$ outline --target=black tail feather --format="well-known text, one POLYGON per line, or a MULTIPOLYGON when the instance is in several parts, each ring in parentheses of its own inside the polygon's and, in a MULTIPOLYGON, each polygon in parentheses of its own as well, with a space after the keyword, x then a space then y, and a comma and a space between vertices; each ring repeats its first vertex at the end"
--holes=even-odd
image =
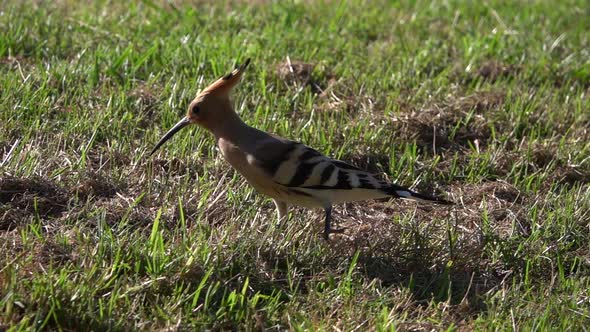
POLYGON ((396 185, 391 185, 386 191, 386 193, 394 197, 399 198, 411 199, 419 201, 423 201, 430 202, 443 205, 452 205, 455 203, 441 198, 415 192, 409 189, 396 185))

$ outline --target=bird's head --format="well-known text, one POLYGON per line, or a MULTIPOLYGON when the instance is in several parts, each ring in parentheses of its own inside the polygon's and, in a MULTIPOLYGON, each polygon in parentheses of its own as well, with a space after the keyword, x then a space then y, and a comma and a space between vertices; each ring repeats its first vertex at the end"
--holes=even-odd
POLYGON ((153 149, 150 154, 151 155, 168 140, 183 128, 192 124, 196 124, 213 132, 217 129, 225 124, 228 120, 233 120, 236 116, 230 103, 229 94, 232 88, 237 85, 243 73, 250 61, 249 57, 242 65, 237 66, 234 70, 215 81, 197 95, 189 105, 187 114, 162 137, 153 149))

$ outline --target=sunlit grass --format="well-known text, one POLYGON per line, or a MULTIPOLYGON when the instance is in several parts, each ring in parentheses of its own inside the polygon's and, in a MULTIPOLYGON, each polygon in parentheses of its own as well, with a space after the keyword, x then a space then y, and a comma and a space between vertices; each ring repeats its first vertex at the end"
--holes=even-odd
POLYGON ((216 4, 141 1, 128 4, 99 1, 84 5, 73 1, 46 3, 11 1, 0 7, 0 250, 0 328, 29 329, 117 330, 142 329, 402 330, 477 329, 585 330, 589 323, 590 143, 590 80, 588 6, 584 1, 519 3, 409 2, 227 2, 216 4), (321 239, 321 214, 294 208, 289 222, 278 226, 271 201, 256 193, 217 153, 212 136, 197 127, 177 135, 152 158, 146 156, 162 133, 176 123, 197 91, 247 57, 253 60, 234 96, 236 110, 248 124, 307 144, 327 154, 367 168, 401 184, 447 196, 458 204, 449 210, 391 200, 336 206, 334 216, 348 231, 326 243, 321 239))

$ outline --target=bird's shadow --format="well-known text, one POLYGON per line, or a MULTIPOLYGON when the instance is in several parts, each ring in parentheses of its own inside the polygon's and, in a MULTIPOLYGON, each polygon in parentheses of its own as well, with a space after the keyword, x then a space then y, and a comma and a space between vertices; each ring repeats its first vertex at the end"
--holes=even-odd
POLYGON ((329 242, 325 243, 328 258, 325 265, 345 275, 354 263, 353 271, 359 280, 368 283, 375 283, 384 289, 393 288, 403 289, 412 293, 412 300, 419 305, 427 305, 433 302, 456 306, 469 315, 487 310, 483 295, 492 289, 500 285, 505 275, 490 270, 482 256, 483 245, 479 233, 475 231, 461 231, 446 224, 452 216, 452 212, 429 207, 408 210, 396 204, 372 203, 381 205, 378 213, 368 212, 365 205, 353 204, 344 206, 345 211, 336 211, 336 220, 342 220, 334 227, 347 227, 345 234, 333 234, 329 242), (391 221, 391 215, 404 210, 408 213, 413 213, 413 222, 391 221), (339 216, 340 212, 347 216, 345 222, 339 216), (454 238, 450 244, 449 237, 454 238))
POLYGON ((406 289, 411 292, 413 300, 419 304, 423 304, 444 302, 450 305, 469 304, 464 308, 474 313, 485 311, 485 303, 480 295, 491 289, 491 285, 497 283, 489 283, 487 287, 483 287, 482 275, 478 271, 462 267, 454 267, 446 264, 436 263, 430 260, 424 260, 417 257, 399 257, 377 256, 366 253, 359 255, 357 265, 358 271, 365 279, 377 281, 383 287, 394 287, 406 289))

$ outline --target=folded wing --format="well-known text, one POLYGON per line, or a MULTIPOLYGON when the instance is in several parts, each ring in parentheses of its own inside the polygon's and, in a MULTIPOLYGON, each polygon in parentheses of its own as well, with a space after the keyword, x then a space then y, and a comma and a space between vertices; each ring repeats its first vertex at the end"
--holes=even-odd
POLYGON ((262 156, 256 158, 259 167, 277 183, 289 188, 316 190, 352 190, 357 189, 382 190, 390 185, 386 182, 377 180, 372 174, 344 162, 326 157, 319 152, 301 143, 281 139, 273 137, 259 145, 257 156, 262 156))

